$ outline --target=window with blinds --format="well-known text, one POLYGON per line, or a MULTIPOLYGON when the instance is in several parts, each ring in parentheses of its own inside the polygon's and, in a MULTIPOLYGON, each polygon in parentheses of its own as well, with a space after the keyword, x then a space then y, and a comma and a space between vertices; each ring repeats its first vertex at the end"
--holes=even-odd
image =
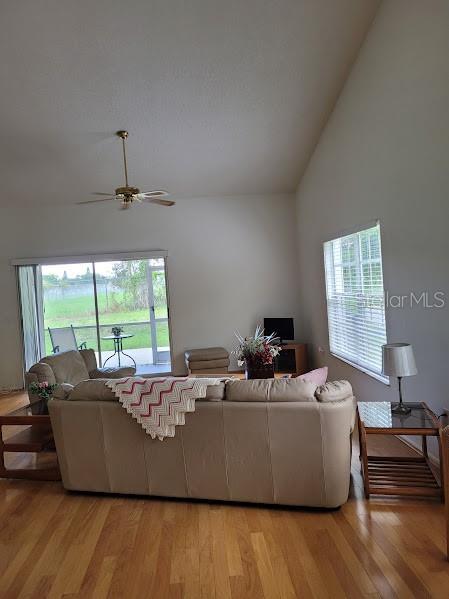
POLYGON ((386 343, 385 309, 380 234, 380 228, 378 223, 376 226, 336 239, 324 243, 324 253, 330 350, 332 354, 377 377, 387 381, 382 375, 382 345, 386 343))

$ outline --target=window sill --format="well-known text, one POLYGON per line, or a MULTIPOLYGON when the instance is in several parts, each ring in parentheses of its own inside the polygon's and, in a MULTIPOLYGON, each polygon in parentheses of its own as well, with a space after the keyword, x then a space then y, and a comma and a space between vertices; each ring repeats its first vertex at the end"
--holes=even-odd
POLYGON ((331 352, 330 353, 333 357, 347 364, 382 383, 387 386, 390 386, 390 382, 389 378, 373 372, 368 370, 357 364, 352 362, 349 360, 331 352))

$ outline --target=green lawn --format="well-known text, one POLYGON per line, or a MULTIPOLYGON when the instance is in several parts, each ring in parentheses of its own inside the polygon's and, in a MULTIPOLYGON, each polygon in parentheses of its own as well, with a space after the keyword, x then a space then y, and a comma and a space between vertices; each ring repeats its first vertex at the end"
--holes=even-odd
MULTIPOLYGON (((78 344, 85 341, 88 347, 98 350, 95 323, 95 309, 93 297, 89 295, 68 296, 64 298, 52 299, 46 298, 44 302, 45 308, 44 316, 46 349, 47 353, 52 353, 52 347, 47 327, 56 328, 74 325, 78 344), (77 326, 92 325, 91 329, 77 329, 77 326)), ((151 341, 149 324, 131 324, 141 321, 149 321, 149 309, 143 309, 130 310, 123 307, 123 297, 121 293, 115 292, 107 297, 105 292, 98 292, 98 304, 101 336, 111 334, 111 326, 121 324, 126 332, 135 336, 123 341, 124 349, 136 349, 146 347, 151 347, 151 341)), ((169 347, 169 341, 168 322, 157 323, 157 342, 159 347, 169 347)), ((167 313, 166 307, 155 307, 156 318, 167 318, 167 313)), ((102 350, 113 350, 113 341, 102 340, 102 350)))
MULTIPOLYGON (((69 296, 64 299, 45 299, 45 318, 47 326, 58 326, 95 324, 95 307, 93 297, 86 295, 80 295, 78 296, 69 296)), ((123 295, 119 292, 114 292, 115 304, 110 297, 107 301, 105 292, 98 292, 98 305, 100 320, 100 324, 113 324, 117 322, 131 322, 149 320, 149 309, 133 310, 129 310, 121 308, 123 304, 123 295)), ((167 317, 167 311, 166 307, 160 307, 156 306, 155 311, 157 318, 167 317)))

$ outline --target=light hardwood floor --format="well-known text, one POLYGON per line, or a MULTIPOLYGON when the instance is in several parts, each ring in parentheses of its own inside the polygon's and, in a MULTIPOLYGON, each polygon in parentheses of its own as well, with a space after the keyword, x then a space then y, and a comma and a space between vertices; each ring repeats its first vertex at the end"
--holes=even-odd
MULTIPOLYGON (((350 501, 336 512, 164 500, 147 498, 99 496, 65 493, 59 483, 0 480, 0 597, 4 599, 24 597, 115 598, 200 599, 284 599, 308 597, 339 598, 354 597, 449 598, 449 565, 445 558, 444 516, 442 504, 434 500, 392 499, 364 500, 358 458, 358 448, 354 447, 352 474, 353 484, 350 501)), ((18 396, 0 398, 0 411, 10 411, 13 404, 24 400, 18 396)), ((399 455, 407 454, 410 450, 393 439, 388 439, 399 455)), ((370 447, 373 453, 382 453, 387 445, 370 447)))

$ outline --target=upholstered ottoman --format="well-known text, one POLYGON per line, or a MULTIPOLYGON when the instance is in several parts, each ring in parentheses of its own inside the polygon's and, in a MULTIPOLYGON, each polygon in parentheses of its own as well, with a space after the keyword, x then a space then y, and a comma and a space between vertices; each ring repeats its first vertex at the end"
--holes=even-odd
POLYGON ((208 348, 187 350, 185 353, 185 360, 188 371, 189 374, 200 373, 224 373, 228 372, 229 362, 229 353, 225 348, 219 347, 208 348))

